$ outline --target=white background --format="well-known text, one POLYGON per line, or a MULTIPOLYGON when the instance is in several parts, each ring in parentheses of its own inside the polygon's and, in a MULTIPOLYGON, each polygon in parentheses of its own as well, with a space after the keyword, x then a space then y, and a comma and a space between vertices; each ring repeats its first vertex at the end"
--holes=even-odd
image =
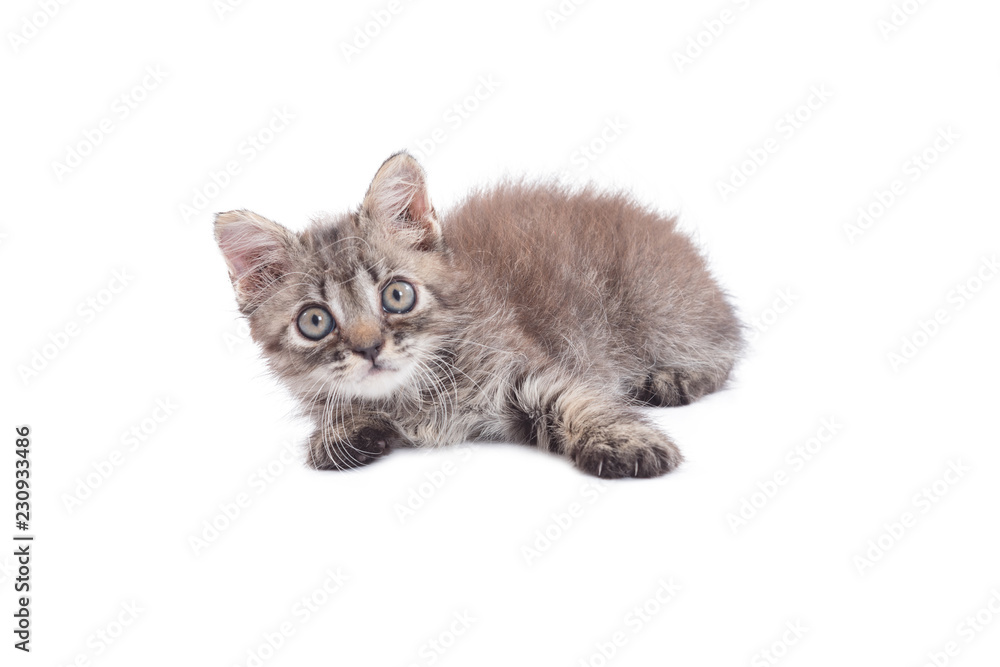
POLYGON ((389 3, 249 2, 223 12, 209 0, 156 4, 104 1, 55 5, 18 0, 4 4, 1 265, 3 328, 3 535, 13 530, 14 425, 32 427, 32 654, 13 650, 13 546, 2 548, 4 665, 411 665, 765 665, 767 649, 785 666, 922 664, 989 665, 1000 655, 1000 558, 996 380, 999 287, 988 262, 1000 251, 996 206, 1000 6, 984 1, 906 3, 891 32, 892 2, 587 2, 555 20, 558 2, 404 1, 356 54, 343 50, 389 3), (445 211, 469 188, 507 173, 551 174, 627 187, 642 199, 681 216, 757 335, 729 389, 688 407, 654 412, 688 457, 682 469, 661 479, 595 484, 566 462, 513 444, 394 454, 364 470, 337 474, 305 470, 298 448, 307 432, 241 328, 226 270, 211 234, 212 212, 245 207, 298 229, 316 212, 356 206, 381 160, 398 149, 422 150, 436 207, 445 211), (861 207, 880 213, 859 233, 848 233, 861 207), (275 110, 295 116, 275 133, 267 128, 275 110), (735 168, 751 175, 724 198, 735 168), (337 570, 346 581, 331 594, 322 585, 337 570), (808 443, 815 453, 803 464, 794 452, 808 443), (679 587, 665 603, 660 581, 679 587), (306 615, 302 597, 319 601, 306 615))

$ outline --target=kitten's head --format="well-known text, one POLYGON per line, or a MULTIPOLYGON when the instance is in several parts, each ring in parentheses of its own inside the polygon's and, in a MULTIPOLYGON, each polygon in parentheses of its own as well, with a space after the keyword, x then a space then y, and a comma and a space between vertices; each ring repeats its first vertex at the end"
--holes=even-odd
POLYGON ((427 193, 423 170, 410 155, 398 152, 380 167, 360 207, 352 214, 316 221, 302 233, 295 233, 278 224, 245 210, 218 214, 215 223, 215 236, 227 262, 240 310, 248 318, 252 337, 260 344, 273 370, 301 398, 323 400, 329 392, 340 398, 388 398, 405 386, 417 386, 421 377, 429 377, 441 346, 454 329, 454 317, 450 314, 454 279, 449 280, 448 258, 436 216, 427 193))

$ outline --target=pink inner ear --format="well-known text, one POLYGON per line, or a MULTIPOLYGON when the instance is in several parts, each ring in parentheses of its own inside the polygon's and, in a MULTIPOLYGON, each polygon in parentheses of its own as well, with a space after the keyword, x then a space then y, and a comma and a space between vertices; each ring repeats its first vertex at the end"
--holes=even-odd
POLYGON ((262 256, 266 253, 268 242, 267 236, 249 224, 231 224, 221 229, 219 235, 219 244, 233 271, 237 278, 244 276, 261 263, 262 256))
POLYGON ((258 298, 287 270, 288 248, 282 236, 284 230, 277 224, 248 212, 236 211, 218 215, 216 226, 217 240, 232 273, 238 297, 242 300, 251 301, 258 298))
POLYGON ((419 187, 413 195, 407 210, 408 217, 412 220, 417 221, 426 221, 432 213, 432 209, 428 195, 425 189, 419 187))

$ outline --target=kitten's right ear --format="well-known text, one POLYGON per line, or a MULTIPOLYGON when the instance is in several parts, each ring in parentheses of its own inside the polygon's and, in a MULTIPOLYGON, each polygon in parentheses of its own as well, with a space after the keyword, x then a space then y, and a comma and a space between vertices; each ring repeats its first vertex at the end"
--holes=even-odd
POLYGON ((361 208, 372 228, 394 237, 422 250, 439 249, 441 240, 441 231, 435 212, 428 195, 424 170, 412 156, 404 151, 392 155, 380 167, 366 193, 361 208))
POLYGON ((239 306, 243 310, 246 306, 260 303, 273 285, 284 275, 291 271, 291 261, 292 251, 296 244, 296 236, 279 224, 246 210, 217 213, 214 226, 216 239, 227 263, 239 306))

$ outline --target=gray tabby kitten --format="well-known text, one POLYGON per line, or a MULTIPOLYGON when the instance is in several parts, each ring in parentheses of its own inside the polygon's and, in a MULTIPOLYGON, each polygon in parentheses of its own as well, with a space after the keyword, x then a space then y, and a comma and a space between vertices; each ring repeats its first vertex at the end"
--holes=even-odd
POLYGON ((582 470, 600 477, 650 477, 669 472, 683 460, 677 446, 635 406, 682 406, 722 387, 743 347, 742 326, 690 240, 676 231, 674 222, 623 194, 513 181, 474 193, 448 214, 439 216, 430 203, 422 167, 407 153, 397 153, 381 165, 360 207, 352 213, 317 220, 300 234, 246 210, 218 214, 214 233, 226 259, 239 306, 275 375, 288 386, 317 425, 308 445, 308 463, 317 469, 346 469, 368 464, 398 446, 434 446, 473 440, 520 441, 568 457, 582 470))

